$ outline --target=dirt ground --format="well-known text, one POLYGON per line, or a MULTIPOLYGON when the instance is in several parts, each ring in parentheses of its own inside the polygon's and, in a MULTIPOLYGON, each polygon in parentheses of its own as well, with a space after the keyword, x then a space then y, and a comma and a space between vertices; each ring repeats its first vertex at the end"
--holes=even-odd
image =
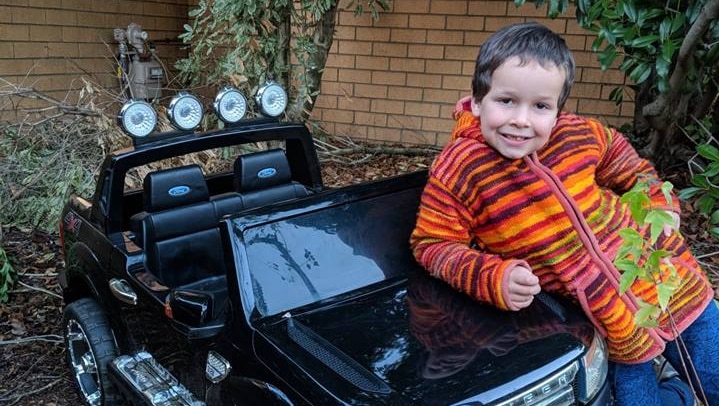
MULTIPOLYGON (((42 405, 59 406, 78 405, 79 401, 72 385, 69 371, 64 362, 65 352, 61 334, 62 301, 56 279, 57 273, 63 269, 63 259, 59 250, 58 236, 28 229, 6 228, 0 238, 0 243, 11 259, 11 263, 20 276, 15 288, 10 294, 10 302, 0 306, 0 405, 42 405)), ((390 176, 400 173, 426 168, 432 158, 427 156, 378 156, 360 164, 347 166, 329 162, 324 163, 323 175, 326 185, 332 187, 390 176)), ((719 274, 719 244, 706 234, 706 220, 697 214, 690 205, 685 204, 683 217, 682 230, 711 278, 716 281, 719 274)), ((665 175, 666 179, 678 185, 682 184, 682 173, 665 175)))

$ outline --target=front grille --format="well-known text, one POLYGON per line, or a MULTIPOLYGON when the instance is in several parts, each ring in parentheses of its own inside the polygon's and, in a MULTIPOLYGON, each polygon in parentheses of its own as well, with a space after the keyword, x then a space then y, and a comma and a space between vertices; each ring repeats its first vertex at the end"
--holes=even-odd
POLYGON ((579 369, 578 361, 571 364, 553 375, 527 389, 507 400, 499 403, 499 406, 572 406, 576 405, 576 387, 575 378, 579 369))

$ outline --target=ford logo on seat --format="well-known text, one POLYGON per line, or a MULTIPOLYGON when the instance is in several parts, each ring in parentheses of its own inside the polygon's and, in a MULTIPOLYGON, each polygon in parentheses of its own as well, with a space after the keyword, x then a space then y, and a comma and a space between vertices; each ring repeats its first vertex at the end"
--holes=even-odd
POLYGON ((168 194, 173 197, 177 197, 185 195, 189 193, 190 191, 190 186, 181 185, 179 186, 175 186, 168 190, 168 194))
POLYGON ((261 169, 261 170, 257 172, 257 176, 260 178, 269 178, 273 176, 277 173, 276 169, 272 167, 268 167, 268 168, 261 169))

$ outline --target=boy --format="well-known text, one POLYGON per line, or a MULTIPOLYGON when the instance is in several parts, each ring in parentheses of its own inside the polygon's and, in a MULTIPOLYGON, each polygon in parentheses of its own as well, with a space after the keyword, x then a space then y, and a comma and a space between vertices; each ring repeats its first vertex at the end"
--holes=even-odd
POLYGON ((710 405, 719 405, 719 341, 711 330, 719 321, 719 311, 711 304, 712 288, 678 232, 667 227, 657 244, 672 253, 672 262, 682 280, 669 305, 673 323, 665 313, 660 319, 658 328, 642 328, 633 323, 638 301, 657 303, 655 287, 638 279, 625 294, 618 294, 619 272, 613 264, 621 239, 617 231, 627 227, 638 229, 628 210, 618 199, 642 176, 650 180, 653 206, 671 212, 678 228, 679 208, 676 199, 669 206, 659 188, 659 178, 650 164, 638 156, 621 134, 591 119, 561 112, 574 80, 574 61, 563 39, 537 23, 511 25, 495 33, 480 49, 472 82, 472 96, 459 101, 455 117, 457 121, 451 140, 434 162, 421 201, 416 227, 410 239, 416 259, 432 274, 476 299, 510 311, 528 307, 540 289, 573 298, 608 342, 616 398, 619 405, 693 404, 689 391, 677 390, 677 382, 657 382, 651 360, 662 354, 679 370, 683 372, 675 344, 665 345, 682 332, 710 405))

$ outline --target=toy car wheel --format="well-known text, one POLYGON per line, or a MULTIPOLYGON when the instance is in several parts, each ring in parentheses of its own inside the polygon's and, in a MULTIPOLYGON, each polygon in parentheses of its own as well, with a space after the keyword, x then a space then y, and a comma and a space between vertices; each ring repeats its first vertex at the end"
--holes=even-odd
POLYGON ((83 298, 69 304, 64 311, 64 336, 67 352, 67 362, 72 372, 75 385, 84 404, 92 406, 105 406, 119 404, 120 400, 119 394, 110 381, 108 369, 110 363, 117 355, 117 348, 113 334, 106 317, 101 308, 95 300, 88 298, 83 298))

